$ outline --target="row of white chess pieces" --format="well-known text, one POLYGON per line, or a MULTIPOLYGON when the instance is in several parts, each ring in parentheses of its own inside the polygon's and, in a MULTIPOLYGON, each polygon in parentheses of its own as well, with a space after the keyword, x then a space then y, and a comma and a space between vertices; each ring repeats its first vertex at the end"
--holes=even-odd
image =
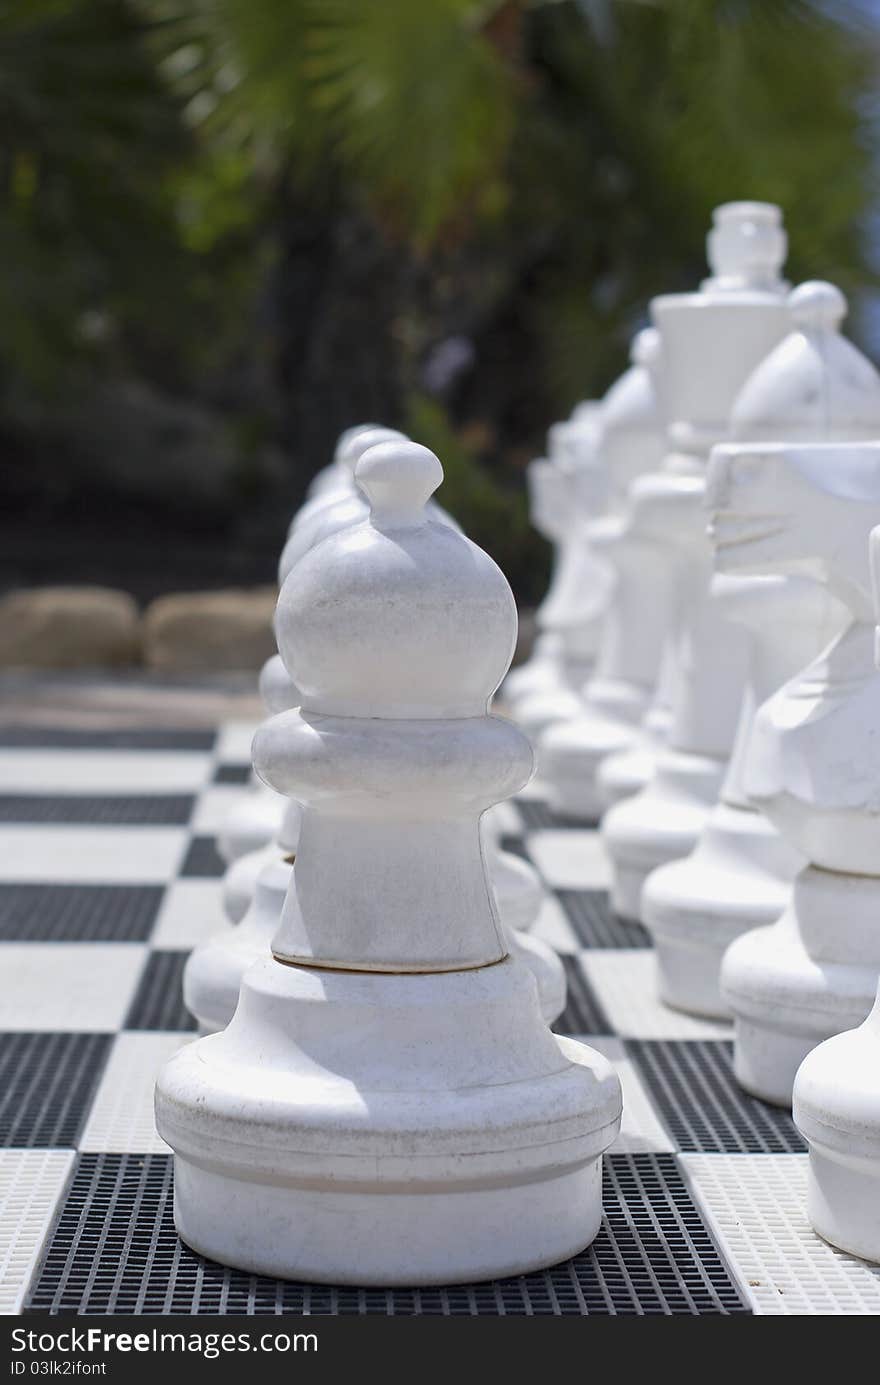
POLYGON ((875 619, 880 620, 880 567, 880 375, 841 332, 846 300, 832 284, 811 281, 791 291, 781 276, 786 246, 780 212, 770 205, 739 203, 717 208, 708 244, 711 275, 695 293, 658 296, 651 304, 652 325, 635 339, 632 367, 598 404, 583 405, 550 435, 549 458, 530 467, 534 522, 557 548, 552 586, 538 614, 540 632, 533 657, 504 685, 507 710, 536 738, 540 777, 552 808, 577 818, 598 819, 613 871, 612 901, 617 913, 645 924, 655 944, 660 998, 693 1015, 734 1018, 736 1076, 746 1091, 792 1109, 810 1148, 809 1216, 819 1234, 854 1254, 880 1261, 880 676, 875 665, 875 619))
MULTIPOLYGON (((513 1273, 562 1259, 591 1240, 600 1217, 600 1159, 620 1125, 620 1085, 599 1054, 546 1030, 565 1000, 559 959, 525 931, 540 909, 541 888, 526 865, 499 850, 490 807, 528 781, 532 753, 514 726, 485 712, 512 654, 516 615, 503 577, 428 498, 443 475, 434 456, 385 429, 350 432, 290 529, 276 623, 279 651, 260 681, 271 717, 255 738, 255 767, 272 788, 252 793, 226 834, 228 909, 241 923, 190 959, 184 993, 206 1037, 171 1060, 157 1089, 158 1128, 176 1151, 176 1218, 183 1238, 212 1257, 268 1273, 360 1283, 423 1283, 513 1273)), ((874 698, 867 534, 880 520, 880 379, 838 331, 845 305, 831 285, 805 285, 790 295, 779 275, 786 245, 777 208, 735 203, 717 212, 709 246, 713 275, 698 291, 654 300, 654 326, 636 340, 633 367, 598 406, 583 406, 551 435, 550 457, 530 469, 536 522, 558 544, 557 565, 534 658, 504 684, 505 706, 537 737, 541 779, 557 808, 588 819, 619 799, 603 821, 620 913, 643 918, 656 939, 664 998, 695 1013, 735 1013, 739 1079, 762 1096, 787 1102, 798 1061, 823 1038, 798 1077, 795 1116, 811 1144, 811 1217, 822 1235, 855 1253, 880 1259, 880 1084, 876 1079, 880 1018, 845 1036, 870 1011, 880 965, 870 914, 880 770, 871 760, 880 701, 874 698), (724 995, 717 981, 725 946, 744 932, 725 965, 724 995)))

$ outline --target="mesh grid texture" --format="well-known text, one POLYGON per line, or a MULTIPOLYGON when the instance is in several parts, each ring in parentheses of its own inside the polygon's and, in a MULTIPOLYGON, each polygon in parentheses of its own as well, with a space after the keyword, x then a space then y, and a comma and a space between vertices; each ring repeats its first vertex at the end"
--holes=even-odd
POLYGON ((0 941, 44 942, 105 941, 138 942, 148 939, 156 920, 163 894, 162 886, 28 884, 0 884, 0 941))
POLYGON ((733 1075, 731 1042, 725 1041, 695 1040, 657 1042, 628 1040, 625 1045, 634 1058, 653 1099, 680 1150, 709 1153, 801 1153, 806 1147, 788 1111, 753 1098, 740 1088, 733 1075))
POLYGON ((107 1033, 3 1033, 0 1045, 0 1145, 15 1148, 53 1148, 74 1145, 88 1113, 97 1084, 105 1066, 112 1039, 107 1033))
POLYGON ((232 1270, 201 1258, 178 1241, 172 1219, 172 1160, 168 1155, 79 1155, 76 1171, 29 1303, 31 1311, 116 1314, 320 1314, 565 1315, 726 1314, 748 1312, 695 1206, 671 1155, 614 1156, 605 1160, 605 1220, 594 1245, 570 1261, 544 1271, 491 1283, 415 1290, 358 1289, 303 1285, 232 1270))

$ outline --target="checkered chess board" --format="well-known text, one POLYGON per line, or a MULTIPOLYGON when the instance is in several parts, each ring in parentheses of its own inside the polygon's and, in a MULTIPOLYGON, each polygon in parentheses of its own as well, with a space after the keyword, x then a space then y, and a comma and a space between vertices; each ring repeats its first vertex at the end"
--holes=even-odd
POLYGON ((806 1155, 789 1115, 743 1096, 732 1079, 729 1029, 676 1014, 656 1001, 649 937, 608 911, 606 863, 596 831, 554 818, 535 787, 505 807, 506 846, 534 862, 549 890, 537 931, 562 953, 570 997, 557 1029, 587 1038, 618 1067, 626 1099, 622 1134, 605 1161, 604 1225, 594 1245, 571 1261, 543 1272, 493 1283, 424 1290, 359 1290, 283 1282, 231 1270, 201 1259, 177 1240, 172 1221, 172 1159, 153 1127, 152 1092, 157 1070, 176 1047, 192 1040, 194 1026, 181 1001, 181 973, 189 949, 224 926, 218 895, 222 868, 213 837, 248 776, 251 725, 229 724, 218 731, 0 732, 0 1311, 8 1313, 278 1314, 880 1314, 880 1270, 831 1249, 812 1234, 803 1207, 806 1155))

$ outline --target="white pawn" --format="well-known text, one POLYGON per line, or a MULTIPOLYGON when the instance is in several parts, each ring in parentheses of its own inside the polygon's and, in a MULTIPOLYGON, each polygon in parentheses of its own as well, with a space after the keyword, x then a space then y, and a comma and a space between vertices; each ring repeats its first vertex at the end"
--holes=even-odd
POLYGON ((603 807, 595 778, 604 757, 636 744, 657 681, 664 636, 670 620, 672 595, 668 562, 661 545, 632 533, 626 510, 631 484, 640 473, 656 470, 663 457, 663 436, 651 370, 656 371, 660 342, 656 329, 644 329, 633 341, 630 369, 614 384, 602 402, 598 453, 610 481, 609 515, 588 524, 587 535, 592 551, 614 571, 614 583, 604 618, 595 668, 584 687, 578 715, 551 724, 539 740, 540 777, 552 809, 587 821, 600 817, 603 807))
POLYGON ((282 658, 293 652, 303 706, 266 722, 255 738, 255 762, 261 774, 305 804, 300 845, 273 953, 249 969, 229 1028, 184 1048, 164 1067, 156 1090, 157 1129, 175 1151, 175 1219, 181 1238, 209 1257, 259 1273, 330 1282, 381 1285, 441 1283, 523 1273, 567 1257, 593 1239, 601 1218, 601 1156, 620 1128, 620 1085, 607 1060, 573 1040, 555 1038, 542 1022, 532 975, 507 955, 481 851, 479 820, 486 808, 524 786, 534 766, 529 742, 511 722, 486 714, 515 646, 516 616, 512 593, 494 563, 458 532, 430 520, 424 507, 443 475, 436 457, 413 443, 371 448, 356 473, 372 507, 368 525, 338 532, 307 555, 281 592, 276 621, 282 658))
POLYGON ((535 616, 540 636, 553 636, 555 653, 549 678, 539 688, 507 705, 513 716, 534 736, 556 721, 577 715, 581 707, 581 690, 594 665, 613 580, 607 561, 597 557, 589 541, 589 523, 607 508, 608 476, 597 449, 600 432, 601 403, 580 404, 571 419, 549 429, 549 459, 531 463, 527 473, 531 493, 552 487, 553 500, 565 516, 550 587, 535 616))
POLYGON ((743 1087, 766 1100, 788 1105, 798 1064, 819 1041, 861 1022, 872 1007, 880 967, 880 675, 873 662, 874 631, 868 565, 868 532, 880 522, 880 442, 720 447, 712 461, 711 495, 718 556, 726 571, 806 575, 824 583, 847 610, 848 622, 822 653, 763 704, 755 718, 744 788, 784 837, 809 863, 796 877, 787 906, 776 923, 742 934, 729 948, 722 963, 721 990, 735 1020, 734 1070, 743 1087))
MULTIPOLYGON (((826 588, 802 577, 777 575, 772 577, 716 577, 711 591, 732 621, 744 623, 750 634, 750 663, 735 745, 718 805, 713 809, 690 856, 660 868, 647 879, 642 895, 642 915, 656 945, 661 996, 669 1003, 695 1013, 717 1016, 727 1014, 719 986, 721 960, 728 945, 744 931, 776 921, 787 902, 793 878, 805 863, 801 855, 751 802, 745 789, 755 712, 786 680, 810 662, 842 626, 847 614, 826 588)), ((732 413, 731 435, 741 441, 828 441, 880 437, 880 378, 872 365, 838 332, 847 304, 837 288, 827 283, 807 283, 794 290, 788 300, 794 330, 760 364, 743 387, 732 413)), ((719 532, 727 533, 729 517, 725 516, 719 532)))
POLYGON ((715 210, 707 251, 713 274, 696 293, 666 295, 652 300, 651 315, 660 332, 664 407, 670 448, 661 475, 641 478, 633 487, 644 532, 670 545, 675 555, 676 613, 668 639, 673 704, 667 747, 657 754, 655 774, 641 792, 611 807, 602 820, 602 836, 612 862, 611 904, 622 917, 640 919, 642 886, 652 869, 690 853, 720 790, 737 723, 746 668, 745 638, 741 630, 726 621, 710 598, 712 559, 703 506, 706 465, 711 447, 728 436, 731 407, 747 376, 781 338, 789 325, 781 267, 787 246, 779 209, 766 203, 731 203, 715 210))

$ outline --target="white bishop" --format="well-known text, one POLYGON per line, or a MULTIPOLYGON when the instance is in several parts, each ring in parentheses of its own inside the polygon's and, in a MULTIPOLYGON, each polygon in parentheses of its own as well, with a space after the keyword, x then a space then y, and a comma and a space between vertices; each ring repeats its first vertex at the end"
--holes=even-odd
POLYGON ((249 1270, 298 1278, 368 1284, 448 1282, 524 1272, 569 1256, 596 1235, 601 1213, 601 1156, 620 1128, 621 1088, 607 1061, 579 1043, 553 1036, 541 1019, 534 979, 507 951, 483 857, 478 820, 488 807, 522 788, 532 772, 532 748, 514 724, 487 714, 488 701, 506 671, 515 641, 516 615, 511 591, 495 563, 454 529, 430 520, 425 507, 443 472, 427 449, 403 443, 375 447, 360 460, 357 477, 372 506, 368 522, 339 532, 308 553, 280 594, 276 623, 281 657, 293 656, 303 705, 265 723, 254 740, 255 763, 262 777, 304 804, 300 845, 273 951, 248 971, 230 1027, 181 1050, 162 1071, 157 1088, 157 1126, 175 1152, 175 1218, 182 1239, 211 1257, 249 1270))

